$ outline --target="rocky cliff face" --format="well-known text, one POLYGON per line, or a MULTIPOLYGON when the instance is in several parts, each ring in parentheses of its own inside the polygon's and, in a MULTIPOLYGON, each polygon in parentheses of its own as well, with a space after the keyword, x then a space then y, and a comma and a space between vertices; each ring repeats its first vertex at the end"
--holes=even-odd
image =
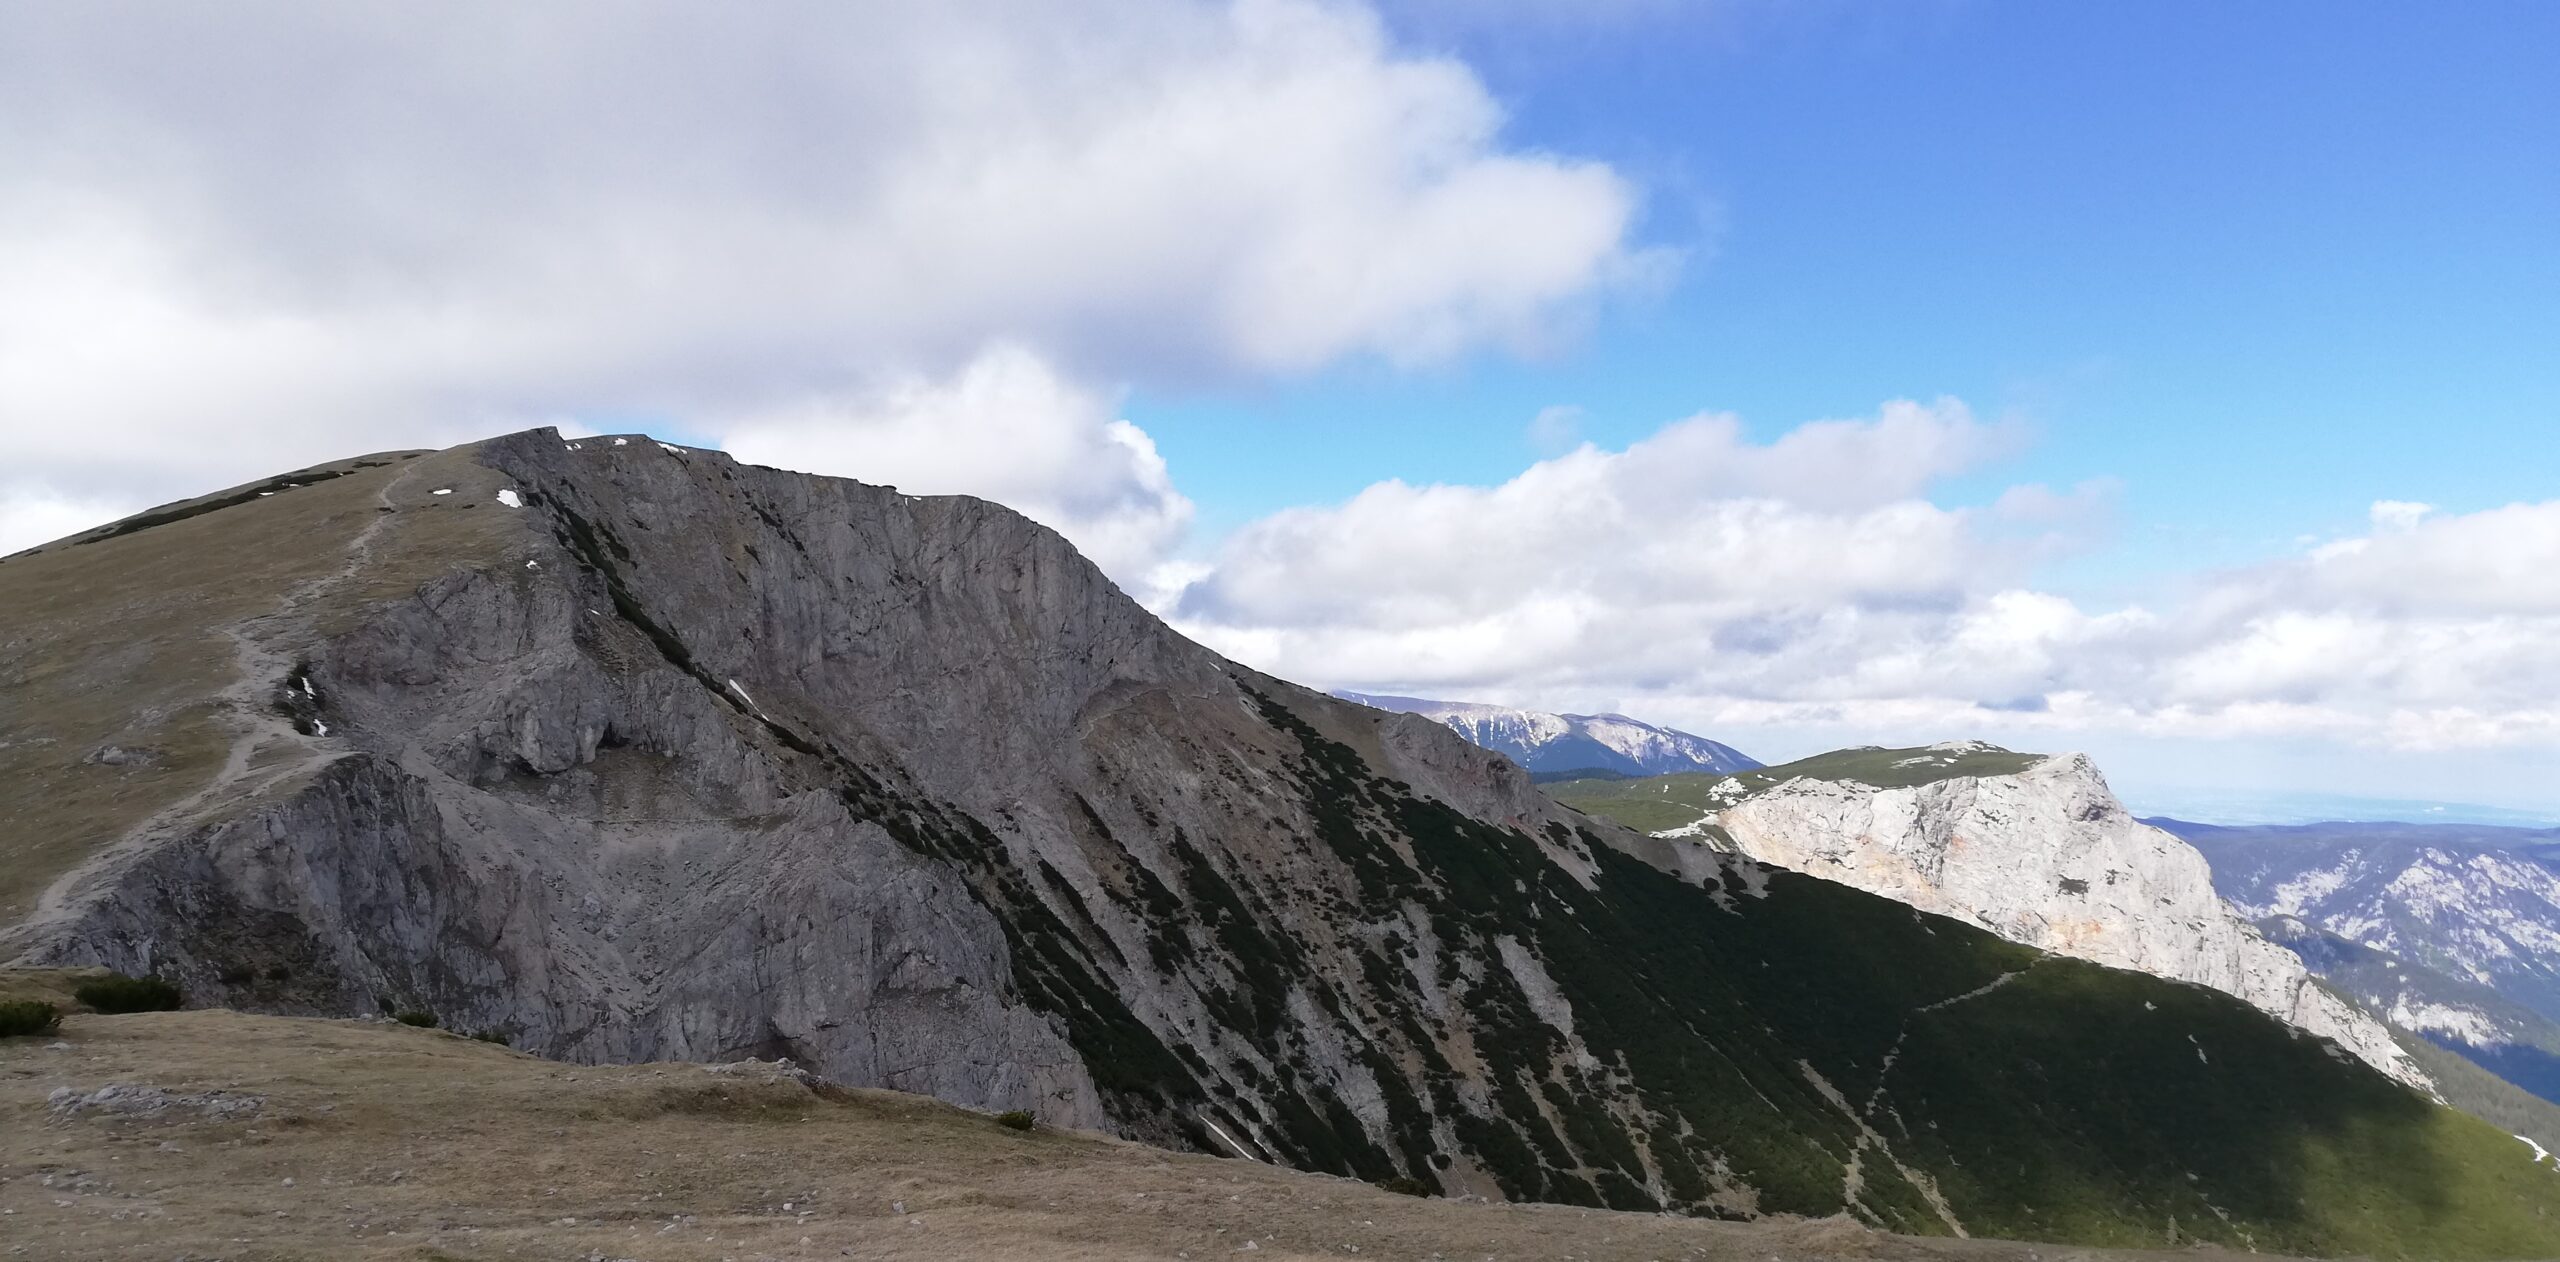
POLYGON ((2181 839, 2132 819, 2087 757, 2075 754, 2043 759, 2012 775, 1948 777, 1905 787, 1877 788, 1852 780, 1794 777, 1723 806, 1711 818, 1741 854, 1868 890, 1931 912, 1969 920, 2009 940, 2116 967, 2213 987, 2338 1044, 2398 1080, 2424 1088, 2426 1079, 2378 1021, 2315 983, 2300 957, 2267 939, 2217 895, 2206 859, 2181 839))
POLYGON ((450 452, 366 462, 0 562, 0 629, 0 672, 49 700, 9 712, 0 758, 60 826, 6 837, 13 874, 61 865, 0 941, 0 957, 172 974, 196 1002, 304 1014, 410 1009, 578 1061, 790 1055, 819 1074, 1257 1160, 1485 1195, 1728 1214, 1845 1212, 1902 1229, 2130 1241, 2175 1232, 2274 1247, 2399 1249, 2491 1181, 2537 1248, 2541 1203, 2504 1183, 2514 1140, 2442 1110, 2222 995, 2032 952, 1970 927, 1682 840, 1649 839, 1556 806, 1516 767, 1431 721, 1337 702, 1228 663, 1157 623, 1051 533, 991 504, 782 473, 632 437, 568 441, 541 430, 450 452), (83 655, 149 631, 149 662, 82 670, 83 655), (249 583, 244 565, 287 553, 293 564, 249 583), (2291 1174, 2307 1159, 2339 1172, 2314 1187, 2291 1174), (137 758, 87 758, 110 735, 137 758))

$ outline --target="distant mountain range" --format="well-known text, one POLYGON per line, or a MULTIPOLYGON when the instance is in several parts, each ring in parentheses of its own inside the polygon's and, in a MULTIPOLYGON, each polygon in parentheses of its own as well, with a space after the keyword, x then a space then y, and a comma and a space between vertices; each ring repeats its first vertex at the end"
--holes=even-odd
POLYGON ((2471 825, 2343 822, 2304 825, 2227 827, 2154 819, 2207 854, 2223 896, 2298 953, 2329 982, 2398 1026, 2460 1054, 2545 1099, 2560 1100, 2560 830, 2471 825))
POLYGON ((1336 690, 1333 696, 1381 710, 1419 714, 1449 726, 1474 744, 1503 754, 1530 772, 1599 771, 1635 776, 1701 771, 1728 774, 1756 769, 1763 764, 1720 742, 1616 714, 1586 715, 1552 713, 1480 704, 1336 690))

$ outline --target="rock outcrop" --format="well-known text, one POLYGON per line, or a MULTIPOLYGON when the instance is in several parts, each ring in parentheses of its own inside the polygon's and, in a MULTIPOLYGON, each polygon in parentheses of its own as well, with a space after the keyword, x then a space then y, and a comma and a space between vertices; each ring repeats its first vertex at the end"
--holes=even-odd
POLYGON ((2048 757, 2013 775, 1951 777, 1909 787, 1877 788, 1853 781, 1795 777, 1726 805, 1711 818, 1742 854, 1980 925, 2008 940, 2116 967, 2213 987, 2338 1044, 2398 1080, 2425 1089, 2427 1080, 2378 1020, 2316 983, 2300 957, 2267 939, 2217 894, 2207 860, 2183 840, 2132 818, 2085 755, 2048 757))

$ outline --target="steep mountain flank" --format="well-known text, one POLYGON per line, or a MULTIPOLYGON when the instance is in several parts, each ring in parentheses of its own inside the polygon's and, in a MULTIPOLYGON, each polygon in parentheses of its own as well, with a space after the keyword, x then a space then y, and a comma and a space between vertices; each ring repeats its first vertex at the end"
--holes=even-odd
POLYGON ((1479 704, 1337 690, 1331 695, 1377 709, 1420 715, 1446 725, 1475 744, 1501 753, 1531 772, 1591 771, 1643 776, 1684 771, 1731 773, 1758 768, 1761 764, 1723 743, 1615 714, 1591 715, 1559 714, 1479 704))
POLYGON ((1965 919, 2014 942, 2151 975, 2202 984, 2238 997, 2298 1027, 2329 1038, 2403 1083, 2425 1088, 2427 1080, 2379 1022, 2315 982, 2303 962, 2222 903, 2204 857, 2175 837, 2131 818, 2084 755, 2036 758, 1969 741, 1924 749, 1849 751, 1700 784, 1692 778, 1550 786, 1559 799, 1667 833, 1708 838, 1756 860, 1850 884, 1934 913, 1965 919))
POLYGON ((170 974, 201 1004, 316 1015, 408 1008, 578 1062, 789 1056, 821 1076, 1296 1167, 1518 1199, 1731 1215, 1848 1213, 1899 1231, 2426 1256, 2523 1256, 2560 1250, 2560 1184, 2496 1129, 2444 1109, 2219 993, 2029 951, 1971 927, 1681 839, 1649 839, 1554 805, 1515 766, 1425 719, 1348 705, 1228 663, 1161 626, 1051 533, 993 505, 740 466, 715 453, 542 431, 406 458, 0 561, 0 677, 13 681, 0 768, 46 829, 7 834, 14 913, 0 957, 170 974))
POLYGON ((2289 916, 2273 916, 2259 923, 2267 937, 2295 952, 2328 987, 2356 1001, 2385 1024, 2405 1034, 2404 1045, 2421 1039, 2454 1052, 2523 1089, 2548 1101, 2560 1096, 2560 1026, 2487 986, 2409 962, 2289 916))
POLYGON ((2212 861, 2217 887, 2245 912, 2282 925, 2315 970, 2393 1024, 2447 1047, 2546 1099, 2560 1099, 2560 830, 2388 823, 2221 827, 2164 819, 2151 822, 2188 840, 2212 861))

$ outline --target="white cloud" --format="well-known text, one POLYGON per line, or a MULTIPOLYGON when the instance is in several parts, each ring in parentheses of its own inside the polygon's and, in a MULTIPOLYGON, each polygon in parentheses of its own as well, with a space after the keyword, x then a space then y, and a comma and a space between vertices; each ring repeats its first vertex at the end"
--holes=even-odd
POLYGON ((42 489, 0 486, 0 556, 5 556, 139 510, 150 505, 137 501, 69 499, 42 489))
POLYGON ((1532 419, 1526 433, 1531 446, 1544 454, 1558 454, 1578 444, 1586 413, 1580 406, 1559 404, 1542 408, 1532 419))
POLYGON ((906 380, 962 382, 989 345, 1019 346, 1076 382, 1269 376, 1363 355, 1409 363, 1485 346, 1535 347, 1573 324, 1597 294, 1664 261, 1627 246, 1636 195, 1606 166, 1502 147, 1500 109, 1463 64, 1397 51, 1366 10, 1317 0, 1147 0, 1105 7, 991 0, 909 7, 784 3, 721 11, 657 3, 528 6, 486 1, 413 11, 250 3, 214 10, 111 3, 11 7, 0 19, 0 437, 10 496, 165 498, 360 449, 435 444, 568 414, 658 415, 704 430, 906 380))
POLYGON ((2467 514, 2441 514, 2424 505, 2385 501, 2372 506, 2373 533, 2317 547, 2304 563, 2269 576, 2287 584, 2294 599, 2318 605, 2429 614, 2560 614, 2560 501, 2513 505, 2467 514))
POLYGON ((2015 435, 1948 401, 1889 404, 1867 420, 1819 422, 1754 445, 1730 416, 1693 417, 1617 453, 1585 445, 1494 487, 1376 484, 1339 506, 1290 510, 1246 527, 1167 608, 1189 632, 1266 670, 1332 684, 1580 710, 1600 703, 1726 735, 1758 729, 1828 730, 1834 743, 1985 732, 2108 733, 2171 739, 2306 739, 2412 751, 2560 743, 2560 501, 2457 515, 2389 501, 2373 509, 2374 531, 2253 568, 2205 577, 2173 607, 2094 610, 2031 585, 2037 563, 2100 535, 2114 488, 2012 487, 1984 509, 1942 507, 1926 498, 1936 483, 2007 451, 2015 435))
POLYGON ((2370 508, 2370 517, 2376 532, 2406 533, 2414 529, 2420 521, 2435 509, 2432 505, 2417 502, 2384 500, 2375 502, 2370 508))
POLYGON ((1114 414, 1114 401, 1069 381, 1027 349, 1010 345, 989 348, 949 381, 903 376, 862 391, 819 397, 722 423, 726 449, 743 460, 897 486, 910 494, 975 494, 1001 502, 1057 530, 1125 585, 1138 586, 1189 525, 1193 505, 1174 489, 1164 462, 1145 433, 1114 414))
POLYGON ((1835 692, 1915 669, 1900 658, 1921 627, 1941 625, 1975 593, 1992 591, 2033 554, 2034 535, 2013 533, 1997 513, 1941 509, 1916 496, 1931 482, 2003 448, 2007 432, 1948 401, 1889 404, 1870 420, 1808 424, 1767 445, 1749 443, 1731 415, 1690 417, 1619 453, 1585 445, 1494 487, 1378 483, 1338 507, 1285 511, 1240 530, 1170 608, 1189 629, 1287 674, 1424 687, 1602 687, 1634 693, 1708 684, 1743 696, 1810 687, 1835 692))

